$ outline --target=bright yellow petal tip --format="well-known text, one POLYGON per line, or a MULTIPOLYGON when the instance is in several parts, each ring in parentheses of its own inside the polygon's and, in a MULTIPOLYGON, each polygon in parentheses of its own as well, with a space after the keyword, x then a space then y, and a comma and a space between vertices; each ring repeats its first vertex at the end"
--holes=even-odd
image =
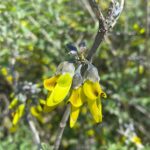
POLYGON ((9 106, 9 110, 10 109, 14 108, 17 104, 18 103, 18 99, 16 98, 14 98, 11 102, 9 106))
POLYGON ((44 122, 44 120, 41 114, 40 115, 41 108, 39 112, 39 107, 35 106, 32 106, 30 109, 31 114, 35 117, 42 123, 44 122))
POLYGON ((70 127, 73 128, 78 118, 80 110, 80 107, 75 107, 72 105, 71 104, 71 108, 70 119, 70 127))
POLYGON ((101 93, 101 97, 106 98, 107 98, 107 97, 106 93, 102 91, 101 93))
POLYGON ((88 100, 88 105, 91 113, 96 123, 98 123, 102 122, 102 106, 100 102, 100 100, 98 104, 97 105, 97 101, 92 101, 88 100))

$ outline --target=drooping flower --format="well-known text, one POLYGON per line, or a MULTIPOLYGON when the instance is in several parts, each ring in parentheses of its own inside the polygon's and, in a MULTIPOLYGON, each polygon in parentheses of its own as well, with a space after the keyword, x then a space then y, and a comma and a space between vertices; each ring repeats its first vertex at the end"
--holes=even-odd
MULTIPOLYGON (((75 124, 79 115, 80 110, 83 103, 87 103, 91 113, 96 123, 98 123, 102 122, 102 108, 100 96, 106 98, 106 94, 103 92, 101 87, 99 83, 100 78, 99 77, 97 69, 92 65, 90 64, 85 72, 84 77, 84 82, 83 82, 81 74, 80 75, 79 70, 75 75, 75 77, 73 81, 73 88, 69 101, 71 104, 70 123, 70 127, 73 127, 75 124)), ((81 69, 81 68, 82 67, 78 68, 81 69)))
POLYGON ((76 89, 73 89, 71 95, 69 99, 70 104, 71 102, 71 106, 70 121, 70 127, 73 127, 76 122, 79 115, 80 109, 80 108, 83 104, 84 98, 81 96, 83 96, 82 93, 82 87, 80 87, 76 89))
POLYGON ((9 105, 9 109, 11 109, 15 107, 18 103, 19 102, 17 98, 14 98, 9 105))
POLYGON ((17 125, 17 124, 23 115, 24 113, 25 108, 25 104, 20 104, 17 109, 13 116, 13 119, 12 123, 14 126, 17 125))
POLYGON ((84 103, 88 103, 87 104, 95 122, 98 123, 102 122, 102 110, 101 97, 102 97, 106 98, 106 94, 103 91, 99 83, 100 79, 98 74, 98 70, 92 64, 88 62, 86 68, 86 65, 80 64, 77 69, 76 72, 72 63, 66 62, 62 62, 58 67, 55 76, 52 77, 48 79, 44 80, 44 87, 49 91, 49 95, 45 103, 44 102, 44 107, 43 111, 45 112, 49 112, 51 111, 60 103, 67 97, 68 93, 70 93, 70 97, 68 98, 68 102, 69 102, 71 106, 70 119, 70 127, 73 128, 78 118, 81 108, 84 103))
POLYGON ((46 101, 46 103, 45 107, 49 107, 49 109, 55 108, 55 107, 65 99, 68 94, 72 84, 73 74, 74 76, 74 71, 75 69, 73 64, 65 61, 65 62, 62 63, 58 66, 55 76, 52 77, 48 79, 44 80, 44 87, 49 91, 49 95, 46 101))
POLYGON ((88 107, 89 107, 91 113, 96 123, 102 122, 102 108, 101 99, 99 98, 103 97, 106 98, 106 95, 102 90, 100 86, 99 82, 93 82, 89 80, 88 80, 84 83, 83 88, 83 90, 85 95, 87 98, 88 107))
POLYGON ((140 149, 141 149, 145 146, 143 146, 141 138, 136 135, 133 135, 131 138, 131 142, 132 142, 140 149))
POLYGON ((83 99, 82 95, 83 97, 82 92, 82 86, 83 80, 81 75, 80 72, 82 66, 80 65, 77 69, 73 78, 72 89, 72 90, 69 100, 68 100, 71 104, 70 122, 70 127, 73 127, 76 122, 79 115, 80 109, 80 108, 83 104, 84 97, 83 99))
POLYGON ((30 107, 30 111, 32 115, 36 118, 42 123, 44 122, 42 115, 41 116, 42 108, 40 104, 39 105, 33 106, 30 107))

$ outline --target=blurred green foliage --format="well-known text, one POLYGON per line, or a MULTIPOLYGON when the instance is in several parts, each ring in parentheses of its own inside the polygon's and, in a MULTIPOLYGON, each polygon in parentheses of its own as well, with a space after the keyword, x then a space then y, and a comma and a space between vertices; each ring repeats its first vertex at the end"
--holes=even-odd
MULTIPOLYGON (((147 16, 146 11, 147 5, 142 1, 136 0, 136 4, 134 1, 126 1, 124 10, 113 31, 109 33, 95 55, 93 63, 98 67, 102 85, 108 96, 107 100, 103 101, 103 123, 99 125, 94 125, 90 115, 84 107, 81 115, 75 128, 71 129, 67 127, 63 136, 61 149, 87 149, 94 150, 98 149, 105 150, 120 150, 137 149, 138 144, 132 141, 132 137, 136 135, 141 139, 141 145, 143 145, 145 150, 149 149, 150 134, 148 133, 150 125, 150 115, 149 111, 150 105, 150 89, 149 85, 150 81, 149 76, 150 63, 148 59, 149 55, 150 40, 147 25, 147 16)), ((87 2, 83 0, 72 1, 68 0, 4 0, 0 0, 0 90, 0 94, 6 94, 9 102, 12 100, 10 95, 16 93, 15 85, 15 81, 19 83, 26 81, 38 84, 42 91, 36 97, 44 99, 46 95, 42 85, 43 79, 52 75, 56 69, 56 66, 62 61, 71 59, 68 54, 66 44, 70 42, 77 44, 81 41, 85 40, 89 49, 92 44, 97 31, 98 25, 94 18, 87 2)), ((10 115, 0 117, 0 150, 6 149, 13 150, 20 149, 18 150, 35 149, 35 144, 27 123, 23 119, 18 130, 14 133, 9 133, 8 121, 10 124, 10 115)), ((44 116, 46 123, 42 124, 36 120, 36 125, 40 135, 43 145, 43 149, 50 149, 50 146, 54 143, 59 123, 65 108, 61 106, 51 113, 44 116)), ((108 6, 108 1, 99 1, 100 5, 104 11, 108 6)), ((0 98, 0 114, 7 104, 4 104, 0 98)))

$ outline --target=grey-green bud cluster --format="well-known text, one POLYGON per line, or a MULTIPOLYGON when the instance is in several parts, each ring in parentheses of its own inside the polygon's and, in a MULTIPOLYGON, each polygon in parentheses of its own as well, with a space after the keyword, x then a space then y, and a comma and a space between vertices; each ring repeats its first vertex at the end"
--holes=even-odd
POLYGON ((73 80, 72 88, 75 89, 76 89, 82 85, 83 81, 83 79, 81 73, 81 69, 82 65, 79 65, 79 66, 76 71, 74 75, 73 80))
POLYGON ((66 73, 70 73, 73 77, 75 69, 75 68, 73 64, 74 63, 72 63, 65 61, 61 63, 60 62, 59 66, 58 66, 55 74, 57 75, 66 73))
POLYGON ((75 69, 74 64, 66 61, 65 61, 61 63, 60 64, 57 69, 55 74, 58 75, 66 73, 70 73, 73 77, 72 87, 73 89, 77 89, 79 87, 87 80, 89 80, 93 82, 99 82, 100 79, 97 68, 95 66, 88 62, 89 63, 85 65, 87 65, 87 68, 84 68, 85 64, 80 64, 76 70, 75 72, 75 69), (83 69, 83 71, 81 74, 81 69, 83 69))
POLYGON ((79 87, 87 80, 89 80, 93 82, 99 82, 100 80, 100 79, 97 68, 93 65, 90 63, 89 63, 87 68, 88 69, 84 70, 83 75, 81 73, 81 69, 83 66, 84 65, 79 65, 79 66, 75 72, 73 79, 72 89, 73 87, 73 89, 77 89, 79 87))
POLYGON ((99 82, 100 80, 100 79, 97 68, 93 65, 92 64, 88 64, 88 67, 84 74, 84 81, 89 80, 93 82, 99 82))

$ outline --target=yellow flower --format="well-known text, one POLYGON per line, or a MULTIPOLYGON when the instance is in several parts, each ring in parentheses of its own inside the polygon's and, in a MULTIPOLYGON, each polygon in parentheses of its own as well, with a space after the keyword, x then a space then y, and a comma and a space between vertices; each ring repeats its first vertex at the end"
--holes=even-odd
POLYGON ((73 89, 72 93, 70 97, 69 102, 75 107, 80 107, 83 103, 83 101, 82 88, 80 87, 76 89, 73 89))
POLYGON ((70 119, 70 126, 71 128, 74 127, 75 124, 78 118, 80 110, 80 107, 75 107, 72 105, 71 104, 71 108, 70 119))
POLYGON ((11 109, 15 107, 18 103, 18 99, 16 98, 14 98, 9 105, 9 109, 11 109))
POLYGON ((76 89, 73 89, 71 95, 69 99, 70 104, 71 102, 71 106, 70 121, 70 127, 72 128, 76 122, 80 111, 80 107, 82 106, 84 99, 82 91, 82 87, 80 87, 76 89))
POLYGON ((39 102, 40 102, 40 106, 42 106, 43 110, 42 111, 47 113, 52 111, 57 105, 56 106, 52 106, 51 108, 51 106, 47 106, 46 103, 46 101, 42 99, 40 99, 39 102))
POLYGON ((42 110, 42 107, 39 105, 35 106, 31 106, 30 110, 31 114, 35 117, 42 123, 44 122, 43 118, 41 114, 42 110))
POLYGON ((69 101, 71 104, 70 122, 70 127, 72 128, 75 124, 79 115, 80 109, 84 102, 87 102, 91 113, 96 123, 102 122, 102 107, 100 97, 101 96, 105 98, 106 98, 106 95, 102 90, 100 86, 99 82, 94 82, 87 80, 83 85, 76 89, 73 89, 72 93, 69 99, 69 101))
POLYGON ((55 76, 52 77, 48 79, 44 80, 44 87, 49 91, 49 95, 46 101, 47 102, 43 102, 44 107, 43 111, 45 112, 49 112, 53 110, 60 103, 65 99, 69 92, 71 87, 72 87, 71 95, 70 96, 68 100, 69 103, 71 103, 70 124, 70 128, 74 127, 79 115, 81 107, 84 103, 87 103, 91 113, 96 123, 98 123, 102 121, 102 108, 100 96, 106 98, 106 94, 103 91, 99 83, 100 78, 99 77, 97 69, 92 64, 88 64, 88 68, 84 72, 84 68, 83 67, 84 74, 81 75, 81 73, 82 65, 79 65, 74 75, 74 68, 72 64, 67 62, 64 62, 58 66, 55 76))
POLYGON ((83 103, 87 103, 94 120, 95 120, 96 123, 98 123, 102 122, 102 106, 100 97, 104 97, 105 98, 107 97, 105 93, 103 91, 99 83, 100 78, 99 77, 97 69, 91 63, 90 65, 89 63, 88 68, 85 72, 84 77, 84 83, 82 83, 83 81, 80 71, 81 68, 80 65, 76 72, 75 77, 73 81, 73 89, 69 101, 71 104, 70 123, 70 127, 73 127, 75 124, 79 115, 80 109, 83 104, 83 103))
POLYGON ((96 100, 98 96, 102 96, 102 97, 106 98, 106 94, 103 92, 101 87, 99 83, 100 82, 93 82, 89 80, 88 80, 84 83, 83 88, 84 92, 88 99, 90 99, 92 102, 92 100, 96 100))
POLYGON ((4 66, 1 70, 2 75, 7 76, 8 74, 8 72, 6 68, 4 66))
POLYGON ((137 136, 136 135, 132 137, 131 141, 137 145, 141 145, 142 144, 141 139, 137 136))
POLYGON ((46 107, 49 108, 51 110, 53 109, 60 103, 65 99, 68 94, 72 84, 72 81, 74 73, 74 69, 75 69, 72 63, 64 62, 60 64, 57 69, 56 74, 56 75, 48 79, 44 80, 44 87, 49 91, 49 95, 46 101, 45 109, 46 107))
POLYGON ((11 85, 13 82, 13 77, 10 75, 9 74, 6 78, 6 79, 11 85))
POLYGON ((88 80, 84 83, 83 88, 84 94, 86 95, 87 99, 88 106, 93 117, 96 123, 102 122, 102 107, 100 97, 101 96, 105 98, 107 97, 105 93, 102 90, 100 86, 99 82, 93 82, 88 80))
POLYGON ((13 117, 13 122, 12 120, 13 125, 16 125, 19 121, 23 115, 25 107, 25 104, 20 104, 17 109, 13 117))

